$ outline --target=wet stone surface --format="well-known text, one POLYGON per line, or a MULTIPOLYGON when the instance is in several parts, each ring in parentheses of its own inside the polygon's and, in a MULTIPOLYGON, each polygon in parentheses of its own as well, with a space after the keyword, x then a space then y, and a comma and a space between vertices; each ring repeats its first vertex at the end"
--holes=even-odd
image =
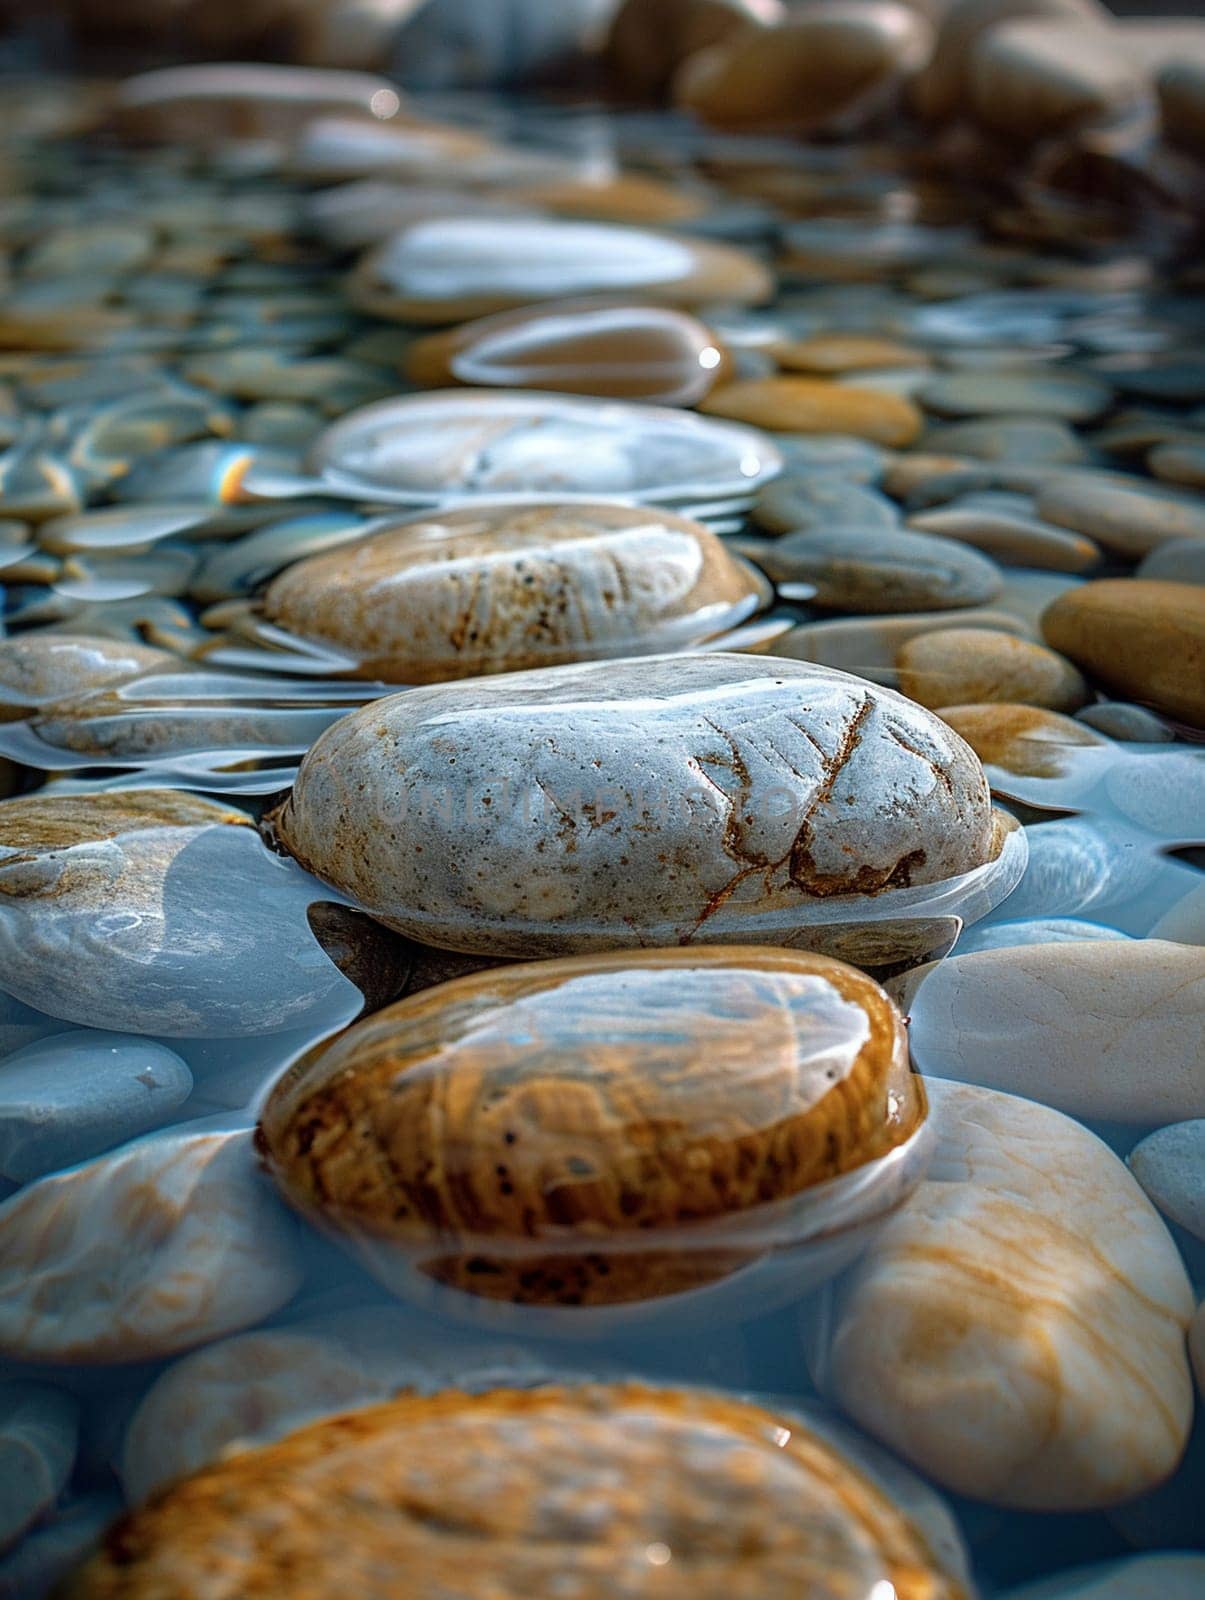
MULTIPOLYGON (((0 1515, 0 1600, 238 1600, 410 1593, 630 1600, 1186 1600, 1203 1588, 1205 821, 1204 45, 1199 21, 1116 21, 1091 0, 780 5, 777 0, 623 0, 602 55, 621 96, 408 92, 394 72, 465 90, 436 21, 455 7, 177 6, 179 48, 231 61, 110 79, 101 6, 73 5, 81 73, 42 81, 0 36, 0 1515)), ((507 72, 562 59, 588 6, 547 7, 507 72)), ((131 59, 163 25, 162 7, 120 7, 131 59)))

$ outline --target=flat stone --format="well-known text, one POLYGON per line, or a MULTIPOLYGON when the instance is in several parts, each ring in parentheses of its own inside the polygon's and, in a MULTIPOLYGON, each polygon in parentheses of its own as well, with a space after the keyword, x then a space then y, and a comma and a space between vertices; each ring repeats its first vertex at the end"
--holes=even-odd
POLYGON ((60 633, 51 634, 35 632, 0 641, 0 722, 24 718, 39 707, 96 688, 121 684, 149 673, 180 670, 180 659, 165 651, 110 639, 60 633))
POLYGON ((757 258, 732 246, 619 225, 558 219, 459 216, 430 219, 401 229, 364 258, 348 281, 349 297, 360 307, 384 318, 419 323, 459 322, 540 301, 590 294, 625 294, 658 304, 693 306, 711 302, 762 303, 772 294, 772 278, 757 258))
MULTIPOLYGON (((1195 1306, 1184 1267, 1162 1220, 1120 1160, 1080 1124, 1050 1108, 984 1088, 928 1080, 938 1145, 930 1175, 836 1288, 819 1350, 810 1358, 822 1388, 864 1428, 944 1486, 993 1504, 1044 1511, 1076 1511, 1111 1505, 1150 1490, 1174 1470, 1187 1440, 1194 1402, 1183 1337, 1195 1306)), ((1110 954, 1131 946, 1094 944, 1083 948, 1110 954)), ((997 964, 994 954, 962 959, 997 964)))
POLYGON ((1075 713, 1075 719, 1115 740, 1126 742, 1149 743, 1168 743, 1174 741, 1175 733, 1165 722, 1144 707, 1123 702, 1101 701, 1084 707, 1075 713))
POLYGON ((1195 1600, 1205 1586, 1205 1555, 1185 1552, 1135 1555, 1088 1567, 1078 1567, 1049 1578, 1009 1590, 1002 1600, 1195 1600))
POLYGON ((1153 87, 1146 69, 1131 55, 1120 32, 1089 22, 1063 21, 1042 17, 1000 22, 977 39, 968 62, 967 85, 969 105, 976 119, 989 130, 1022 144, 1067 133, 1090 124, 1111 121, 1140 110, 1150 101, 1153 87))
POLYGON ((549 666, 582 659, 641 654, 702 642, 746 620, 768 597, 756 575, 703 526, 671 512, 603 502, 529 507, 503 505, 425 515, 292 564, 271 581, 262 605, 269 622, 302 639, 329 646, 354 665, 356 676, 392 683, 422 683, 549 666))
POLYGON ((845 122, 874 107, 891 84, 923 64, 932 42, 932 29, 917 10, 885 0, 860 5, 833 0, 792 14, 765 29, 748 29, 732 34, 719 45, 688 58, 675 76, 671 88, 674 102, 709 122, 728 128, 788 128, 797 132, 819 127, 839 117, 845 122))
POLYGON ((1087 452, 1075 432, 1057 416, 1010 416, 1005 414, 934 426, 926 430, 922 448, 933 453, 1001 461, 1076 463, 1085 460, 1087 452))
POLYGON ((914 1062, 922 1072, 1022 1095, 1082 1118, 1150 1126, 1205 1115, 1205 1075, 1201 1071, 1202 1016, 1205 1011, 1205 949, 1164 940, 1136 939, 1035 946, 949 957, 928 975, 911 1003, 911 1046, 914 1062))
POLYGON ((0 1553, 8 1549, 56 1503, 71 1474, 77 1451, 79 1408, 72 1396, 54 1388, 25 1384, 6 1384, 0 1388, 0 1553))
POLYGON ((1078 573, 1097 565, 1102 555, 1094 541, 1068 532, 1031 514, 1028 498, 986 492, 963 497, 946 505, 909 516, 908 526, 968 544, 1003 563, 1036 569, 1078 573))
POLYGON ((639 944, 802 939, 817 905, 839 892, 848 910, 893 886, 930 883, 980 866, 1000 849, 980 764, 942 723, 893 694, 841 673, 780 659, 711 654, 591 664, 413 690, 354 712, 326 731, 303 761, 291 796, 272 818, 279 837, 298 859, 381 921, 427 944, 495 954, 551 954, 639 944))
POLYGON ((1205 489, 1205 443, 1168 443, 1158 445, 1148 456, 1148 466, 1157 477, 1167 482, 1197 489, 1205 489))
POLYGON ((983 923, 969 929, 960 937, 956 948, 960 955, 983 951, 993 951, 1031 945, 1055 945, 1093 940, 1108 941, 1124 940, 1129 936, 1106 925, 1070 917, 1052 917, 983 923))
POLYGON ((1195 495, 1122 474, 1084 471, 1054 476, 1038 490, 1036 500, 1037 514, 1047 520, 1090 536, 1111 551, 1132 560, 1140 559, 1164 543, 1190 538, 1205 538, 1205 500, 1195 495))
POLYGON ((944 373, 930 380, 918 397, 925 408, 940 415, 980 417, 994 414, 1009 418, 1021 415, 1041 418, 1046 417, 1075 422, 1089 421, 1107 409, 1112 399, 1112 387, 1099 379, 1082 373, 1046 368, 1025 373, 1008 371, 980 375, 973 372, 944 373))
POLYGON ((1174 540, 1159 545, 1140 562, 1135 574, 1139 578, 1205 585, 1205 538, 1187 538, 1174 540))
POLYGON ((898 448, 906 447, 918 437, 921 427, 921 415, 909 400, 897 396, 807 377, 782 376, 729 383, 713 391, 699 406, 702 411, 775 431, 841 433, 898 448))
POLYGON ((1054 647, 1062 651, 1104 687, 1195 726, 1205 726, 1205 586, 1153 580, 1110 579, 1088 583, 1059 598, 1042 616, 1042 635, 1054 647))
POLYGON ((808 476, 788 475, 773 481, 760 492, 751 513, 758 526, 776 534, 787 534, 799 531, 824 531, 836 525, 862 529, 876 528, 895 529, 899 527, 899 510, 887 497, 835 473, 819 472, 808 476))
POLYGON ((924 350, 882 336, 858 333, 819 333, 806 338, 776 342, 771 347, 771 352, 778 365, 786 370, 821 376, 832 376, 869 370, 924 366, 928 359, 924 350))
POLYGON ((800 581, 815 587, 812 604, 860 613, 914 612, 918 610, 946 610, 990 601, 1002 587, 999 570, 991 561, 955 541, 901 530, 841 526, 787 534, 770 544, 754 558, 776 582, 800 581))
POLYGON ((1055 712, 1029 705, 1012 703, 979 704, 940 707, 937 714, 971 745, 982 762, 1018 775, 1053 778, 1075 769, 1074 749, 1106 746, 1107 741, 1079 722, 1055 712))
POLYGON ((1019 637, 1031 637, 1031 631, 1023 620, 987 606, 959 611, 860 619, 853 618, 804 623, 774 640, 774 655, 804 661, 811 661, 894 687, 897 681, 896 661, 900 648, 910 639, 938 630, 960 627, 1010 632, 1019 637))
POLYGON ((403 366, 408 379, 427 388, 453 384, 521 388, 648 400, 671 405, 695 405, 714 387, 725 360, 712 332, 694 317, 667 307, 610 305, 567 301, 500 314, 420 338, 408 347, 403 366))
POLYGON ((191 1094, 193 1078, 185 1062, 169 1048, 141 1037, 89 1029, 68 1031, 28 1045, 6 1057, 0 1074, 0 1175, 21 1183, 93 1156, 114 1145, 146 1132, 172 1118, 191 1094))
POLYGON ((19 1360, 56 1362, 126 1362, 159 1358, 258 1322, 289 1300, 301 1281, 293 1226, 257 1169, 249 1129, 198 1131, 195 1126, 144 1138, 86 1164, 29 1185, 0 1206, 0 1352, 19 1360))
POLYGON ((1163 1127, 1140 1142, 1128 1157, 1128 1164, 1147 1194, 1163 1213, 1188 1230, 1196 1238, 1205 1240, 1205 1120, 1197 1118, 1163 1127))
POLYGON ((399 115, 401 99, 388 80, 366 73, 278 65, 276 64, 193 65, 160 69, 127 78, 119 87, 114 110, 121 128, 140 137, 207 143, 238 137, 289 136, 317 116, 355 114, 370 122, 399 115))
POLYGON ((1087 686, 1071 662, 1047 648, 1009 634, 981 629, 952 628, 934 631, 903 643, 897 658, 899 692, 927 707, 992 703, 1014 703, 1057 711, 1072 712, 1088 698, 1087 686))

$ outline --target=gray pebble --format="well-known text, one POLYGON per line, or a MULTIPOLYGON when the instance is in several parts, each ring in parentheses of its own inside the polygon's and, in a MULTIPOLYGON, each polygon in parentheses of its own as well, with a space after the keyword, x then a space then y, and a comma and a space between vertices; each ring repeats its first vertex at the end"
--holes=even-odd
POLYGON ((1205 584, 1205 537, 1188 537, 1160 545, 1144 558, 1138 567, 1135 576, 1144 579, 1154 579, 1195 584, 1205 584))
POLYGON ((1145 1191, 1164 1214, 1185 1228, 1196 1238, 1205 1240, 1205 1118, 1177 1123, 1160 1129, 1140 1142, 1130 1154, 1128 1164, 1145 1191))
POLYGON ((771 545, 758 561, 775 581, 814 585, 816 605, 865 614, 878 614, 951 609, 990 601, 1001 589, 1002 577, 994 562, 964 544, 923 533, 841 526, 787 535, 771 545))
POLYGON ((78 1442, 78 1407, 72 1397, 58 1390, 37 1385, 13 1384, 0 1388, 0 1551, 7 1550, 56 1501, 72 1472, 78 1442))
POLYGON ((1150 743, 1171 743, 1175 737, 1173 730, 1153 712, 1142 706, 1121 702, 1103 701, 1082 708, 1074 713, 1075 719, 1114 739, 1125 742, 1150 743))

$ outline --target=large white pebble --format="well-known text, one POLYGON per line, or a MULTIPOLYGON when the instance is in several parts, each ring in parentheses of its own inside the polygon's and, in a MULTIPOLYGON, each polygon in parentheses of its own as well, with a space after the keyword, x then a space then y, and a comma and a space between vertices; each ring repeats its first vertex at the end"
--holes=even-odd
POLYGON ((9 1548, 57 1499, 73 1470, 78 1438, 78 1406, 72 1397, 60 1391, 36 1385, 14 1384, 0 1388, 0 1551, 9 1548))
POLYGON ((1194 1302, 1182 1261, 1161 1219, 1119 1159, 1080 1124, 1050 1109, 987 1089, 930 1081, 938 1149, 929 1178, 884 1229, 869 1252, 835 1288, 812 1359, 820 1386, 863 1426, 938 1482, 960 1493, 1014 1508, 1072 1511, 1113 1505, 1148 1491, 1172 1473, 1186 1444, 1194 1404, 1184 1338, 1194 1302))
POLYGON ((256 1323, 288 1300, 301 1282, 293 1224, 256 1168, 249 1129, 190 1127, 144 1138, 84 1165, 38 1181, 0 1205, 0 1352, 27 1361, 105 1363, 157 1358, 256 1323))
POLYGON ((97 1154, 113 1145, 138 1136, 168 1120, 188 1098, 194 1081, 186 1063, 168 1047, 138 1036, 88 1029, 73 1030, 25 1046, 0 1063, 0 1175, 21 1183, 97 1154))
POLYGON ((924 981, 912 1004, 911 1044, 914 1061, 924 1073, 1022 1094, 1082 1118, 1154 1125, 1205 1116, 1205 948, 1145 939, 1032 945, 956 956, 937 967, 924 981))

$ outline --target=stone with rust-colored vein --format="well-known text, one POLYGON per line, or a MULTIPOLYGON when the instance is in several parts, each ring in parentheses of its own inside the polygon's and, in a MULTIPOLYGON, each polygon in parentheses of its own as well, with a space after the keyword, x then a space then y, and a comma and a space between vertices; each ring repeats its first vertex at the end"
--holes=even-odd
POLYGON ((991 1089, 927 1080, 940 1144, 930 1175, 837 1290, 831 1327, 818 1369, 825 1388, 860 1424, 946 1487, 999 1505, 1067 1512, 1117 1504, 1154 1488, 1175 1470, 1187 1440, 1194 1402, 1184 1336, 1195 1307, 1186 1272, 1164 1223, 1119 1159, 1087 1130, 1059 1112, 991 1089))

